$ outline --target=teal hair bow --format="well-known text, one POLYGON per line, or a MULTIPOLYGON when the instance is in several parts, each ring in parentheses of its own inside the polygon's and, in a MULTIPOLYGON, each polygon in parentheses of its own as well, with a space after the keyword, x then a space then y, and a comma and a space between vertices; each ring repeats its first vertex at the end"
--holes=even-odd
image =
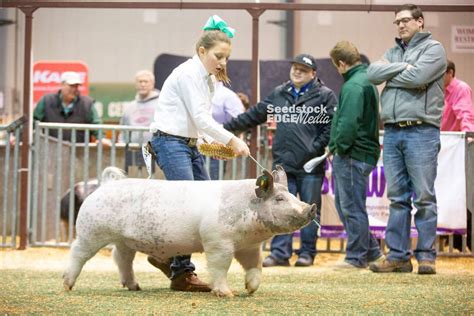
POLYGON ((207 21, 204 27, 203 26, 203 30, 219 30, 225 33, 229 38, 233 38, 234 37, 235 29, 232 28, 228 26, 226 22, 218 16, 216 15, 212 15, 207 21))

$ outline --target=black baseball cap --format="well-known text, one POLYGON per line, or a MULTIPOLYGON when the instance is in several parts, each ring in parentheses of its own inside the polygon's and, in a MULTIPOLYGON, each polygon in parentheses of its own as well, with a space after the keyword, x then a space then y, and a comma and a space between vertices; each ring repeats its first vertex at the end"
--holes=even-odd
POLYGON ((316 62, 314 57, 308 54, 299 54, 293 59, 292 63, 297 63, 305 66, 310 68, 314 70, 318 69, 317 68, 316 62))

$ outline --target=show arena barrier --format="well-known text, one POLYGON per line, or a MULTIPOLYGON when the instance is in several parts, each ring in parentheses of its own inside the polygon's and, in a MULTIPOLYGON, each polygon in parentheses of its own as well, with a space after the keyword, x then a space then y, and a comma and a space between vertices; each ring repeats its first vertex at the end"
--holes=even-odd
POLYGON ((0 247, 4 247, 15 248, 17 244, 17 239, 19 216, 19 207, 18 203, 19 191, 19 179, 18 175, 19 163, 20 141, 15 141, 20 139, 20 133, 26 121, 24 116, 6 125, 0 125, 0 163, 1 169, 0 173, 2 176, 0 181, 2 185, 0 192, 1 209, 0 218, 0 232, 1 240, 0 247))
MULTIPOLYGON (((76 183, 84 181, 82 190, 88 191, 91 179, 97 179, 100 183, 100 174, 106 166, 116 166, 127 170, 130 177, 146 178, 148 175, 141 161, 141 143, 128 143, 130 132, 138 132, 141 136, 148 128, 116 125, 67 124, 35 122, 33 137, 33 143, 30 147, 29 200, 28 218, 29 228, 29 246, 42 246, 69 247, 74 237, 75 196, 74 191, 76 183), (61 219, 61 201, 64 196, 68 206, 66 211, 67 227, 61 219), (85 133, 85 143, 76 142, 78 131, 85 133), (97 131, 98 142, 89 141, 92 131, 97 131), (66 141, 63 136, 65 131, 71 132, 71 141, 66 141), (104 145, 102 141, 106 136, 111 139, 111 145, 104 145), (125 142, 118 142, 120 132, 125 134, 125 142), (57 137, 50 136, 52 130, 57 131, 57 137)), ((474 243, 470 239, 470 248, 467 239, 466 214, 474 209, 474 144, 466 144, 465 133, 442 133, 442 151, 439 158, 438 179, 445 179, 448 184, 437 190, 439 205, 438 237, 436 241, 436 249, 440 255, 459 256, 474 256, 472 251, 474 243), (455 251, 455 245, 460 243, 460 251, 455 251)), ((2 176, 3 211, 0 217, 2 242, 0 246, 15 248, 18 229, 18 176, 18 142, 12 147, 8 141, 0 145, 0 160, 4 166, 2 176), (9 158, 13 150, 13 161, 9 158)), ((325 241, 319 243, 318 250, 324 252, 343 252, 345 247, 345 234, 334 207, 331 165, 327 163, 323 188, 322 223, 321 236, 325 241)), ((370 177, 368 192, 368 210, 372 229, 384 246, 384 229, 388 214, 388 202, 385 191, 386 185, 383 173, 383 166, 381 160, 370 177)), ((250 159, 238 158, 226 164, 219 163, 219 179, 231 180, 247 178, 250 159)), ((271 132, 265 126, 260 129, 257 159, 264 167, 271 169, 271 132)), ((18 140, 22 125, 17 122, 6 126, 0 125, 0 133, 14 134, 18 140)), ((153 178, 158 179, 164 178, 160 168, 155 168, 153 178)), ((207 159, 206 164, 209 171, 211 160, 207 159)), ((472 236, 472 216, 470 228, 472 236)))

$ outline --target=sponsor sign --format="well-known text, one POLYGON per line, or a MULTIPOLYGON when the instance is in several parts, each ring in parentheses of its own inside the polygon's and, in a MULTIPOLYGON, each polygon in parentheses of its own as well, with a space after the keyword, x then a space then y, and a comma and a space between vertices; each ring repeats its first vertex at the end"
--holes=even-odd
POLYGON ((95 106, 104 123, 118 124, 123 114, 125 108, 130 101, 134 99, 135 95, 135 86, 133 81, 126 83, 90 83, 89 88, 89 96, 96 100, 95 106))
POLYGON ((474 26, 452 26, 451 42, 452 50, 453 52, 464 53, 474 53, 474 26))

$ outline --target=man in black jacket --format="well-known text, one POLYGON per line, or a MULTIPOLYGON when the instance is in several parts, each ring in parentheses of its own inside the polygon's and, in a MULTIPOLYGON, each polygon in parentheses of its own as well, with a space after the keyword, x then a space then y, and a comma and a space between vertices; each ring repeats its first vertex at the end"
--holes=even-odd
MULTIPOLYGON (((323 183, 325 162, 321 163, 308 172, 303 169, 304 164, 313 158, 323 155, 330 139, 330 129, 334 108, 337 104, 337 99, 333 91, 326 87, 316 76, 316 64, 313 56, 306 54, 300 54, 294 58, 290 72, 290 81, 276 87, 270 95, 256 105, 224 125, 226 129, 233 131, 243 131, 272 119, 277 123, 272 149, 273 159, 273 168, 278 164, 283 166, 288 175, 288 190, 296 196, 299 192, 300 199, 307 203, 317 203, 317 218, 319 222, 321 206, 321 188, 323 183)), ((289 260, 292 255, 292 234, 274 236, 271 245, 271 253, 263 262, 263 267, 278 266, 290 266, 289 260)), ((300 230, 301 242, 300 249, 296 252, 298 256, 295 266, 311 266, 316 255, 317 225, 313 222, 300 230)))

